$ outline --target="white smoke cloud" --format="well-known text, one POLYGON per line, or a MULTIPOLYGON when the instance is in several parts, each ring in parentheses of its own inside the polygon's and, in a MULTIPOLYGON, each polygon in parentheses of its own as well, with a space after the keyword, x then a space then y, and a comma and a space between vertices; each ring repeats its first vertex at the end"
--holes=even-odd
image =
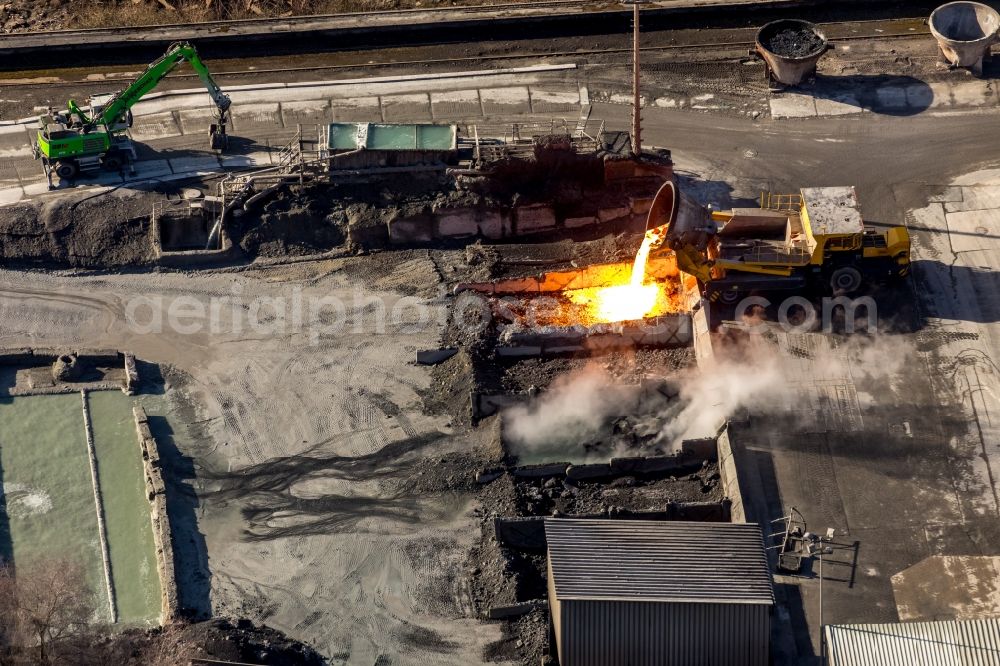
POLYGON ((620 385, 600 366, 592 364, 584 368, 558 377, 546 392, 527 404, 509 408, 504 414, 504 436, 507 441, 515 443, 519 449, 554 455, 573 449, 578 449, 600 437, 609 426, 609 422, 615 417, 632 412, 638 407, 638 387, 620 385))
MULTIPOLYGON (((801 419, 803 427, 815 422, 817 414, 808 401, 814 378, 828 383, 891 384, 902 369, 917 353, 903 337, 882 335, 833 338, 817 334, 787 336, 779 335, 751 335, 719 355, 712 365, 667 375, 679 392, 671 399, 652 402, 641 400, 638 387, 623 387, 596 364, 561 377, 529 404, 508 409, 504 414, 505 438, 517 452, 531 451, 536 459, 557 460, 578 457, 582 446, 610 436, 611 421, 627 414, 638 420, 653 418, 659 423, 659 433, 648 446, 668 451, 677 448, 683 440, 713 436, 725 421, 748 411, 755 415, 780 414, 801 419), (807 340, 806 350, 795 347, 807 340)), ((634 455, 651 451, 630 451, 634 455)))

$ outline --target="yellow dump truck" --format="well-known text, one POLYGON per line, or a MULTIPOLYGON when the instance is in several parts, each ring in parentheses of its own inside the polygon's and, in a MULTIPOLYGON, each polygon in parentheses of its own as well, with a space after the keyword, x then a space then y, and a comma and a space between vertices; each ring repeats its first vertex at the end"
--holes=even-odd
POLYGON ((674 183, 668 182, 661 188, 653 202, 647 223, 647 233, 655 235, 654 252, 673 251, 681 270, 697 278, 704 296, 712 301, 735 302, 751 292, 785 290, 817 290, 838 295, 852 294, 867 284, 890 281, 908 275, 910 263, 910 237, 905 227, 871 228, 864 224, 854 187, 803 188, 798 194, 784 195, 762 194, 759 208, 737 208, 727 211, 711 211, 681 194, 674 183))

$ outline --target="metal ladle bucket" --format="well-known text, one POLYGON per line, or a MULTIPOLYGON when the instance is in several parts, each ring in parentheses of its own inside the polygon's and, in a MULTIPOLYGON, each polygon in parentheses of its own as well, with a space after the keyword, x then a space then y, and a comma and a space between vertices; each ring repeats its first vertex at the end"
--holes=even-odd
POLYGON ((824 33, 810 22, 792 19, 783 19, 766 24, 756 33, 755 50, 763 58, 767 65, 772 78, 777 82, 789 86, 795 86, 815 71, 819 59, 830 48, 824 33), (813 49, 801 55, 787 55, 778 53, 772 50, 771 40, 781 32, 789 29, 808 32, 819 38, 820 44, 813 49))
POLYGON ((981 75, 983 59, 993 44, 997 41, 997 33, 1000 28, 1000 14, 989 6, 977 2, 959 1, 945 4, 937 8, 931 15, 928 22, 930 30, 937 41, 942 55, 951 66, 969 68, 977 75, 981 75))

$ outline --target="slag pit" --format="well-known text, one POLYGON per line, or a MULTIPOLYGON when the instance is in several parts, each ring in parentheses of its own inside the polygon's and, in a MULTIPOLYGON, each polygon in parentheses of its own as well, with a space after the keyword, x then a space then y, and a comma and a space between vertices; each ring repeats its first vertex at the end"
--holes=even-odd
POLYGON ((688 314, 691 310, 691 296, 696 290, 694 279, 679 272, 672 254, 651 258, 640 273, 632 263, 597 264, 570 271, 550 272, 531 277, 500 280, 491 282, 459 284, 455 291, 475 291, 485 296, 494 319, 500 325, 523 329, 583 327, 657 319, 665 316, 688 314))

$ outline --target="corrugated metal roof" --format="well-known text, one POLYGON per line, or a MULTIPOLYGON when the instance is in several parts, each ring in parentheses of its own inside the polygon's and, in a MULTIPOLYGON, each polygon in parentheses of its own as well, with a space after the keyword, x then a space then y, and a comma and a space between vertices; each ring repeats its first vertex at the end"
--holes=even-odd
POLYGON ((887 624, 830 625, 826 627, 827 649, 830 666, 1000 666, 1000 619, 991 619, 960 621, 915 622, 887 624))
POLYGON ((752 524, 576 519, 546 519, 544 526, 557 599, 592 599, 704 603, 728 603, 773 604, 773 592, 760 529, 752 524))

